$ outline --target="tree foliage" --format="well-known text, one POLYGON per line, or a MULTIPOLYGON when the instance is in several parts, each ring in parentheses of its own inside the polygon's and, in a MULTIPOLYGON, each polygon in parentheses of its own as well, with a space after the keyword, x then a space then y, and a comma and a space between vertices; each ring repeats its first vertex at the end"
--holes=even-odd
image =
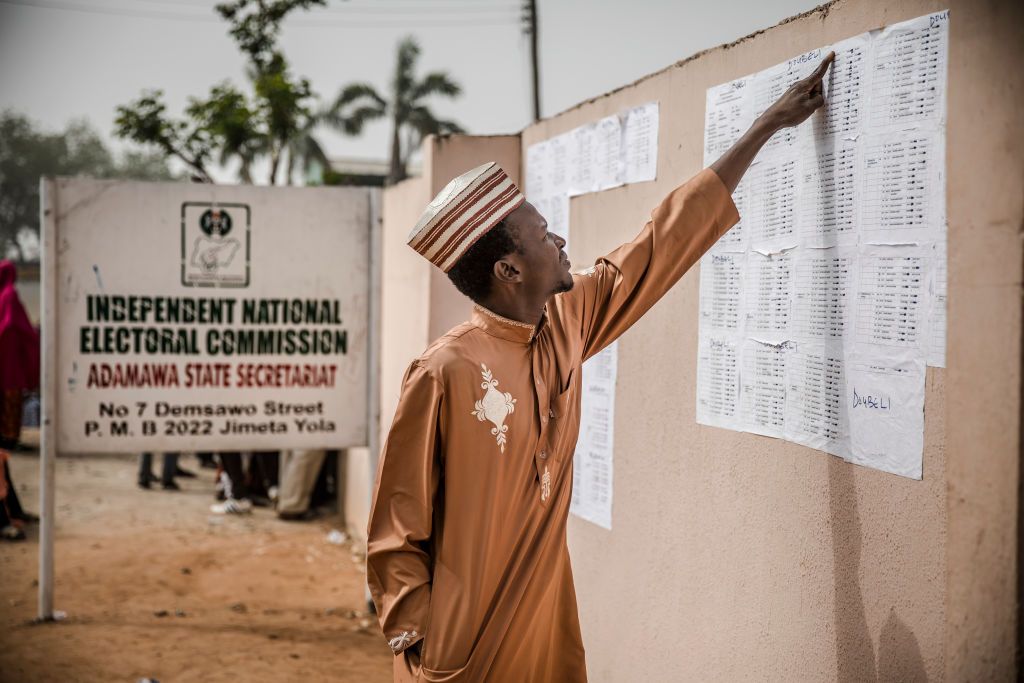
POLYGON ((413 36, 403 39, 398 45, 394 75, 390 85, 390 99, 383 98, 370 83, 356 83, 343 88, 324 116, 325 122, 349 134, 358 134, 367 122, 390 115, 392 126, 389 183, 393 184, 406 178, 409 158, 424 137, 430 134, 448 134, 465 132, 456 121, 441 119, 436 117, 424 101, 437 95, 452 98, 461 95, 461 87, 445 72, 431 72, 420 78, 416 77, 415 70, 420 54, 420 49, 413 36))
POLYGON ((8 110, 0 113, 0 256, 24 260, 35 255, 25 253, 24 240, 37 241, 39 225, 39 184, 41 176, 74 176, 83 175, 102 178, 127 178, 145 180, 174 180, 162 153, 126 152, 119 160, 106 148, 96 131, 85 121, 73 121, 63 132, 54 134, 41 131, 25 116, 8 110))
POLYGON ((326 158, 314 132, 324 114, 316 109, 316 97, 308 80, 291 74, 286 58, 277 46, 281 23, 290 12, 326 4, 326 0, 234 0, 216 5, 216 12, 229 23, 229 33, 248 60, 247 73, 252 90, 248 95, 226 81, 214 86, 205 98, 191 98, 182 118, 169 116, 160 91, 147 92, 135 101, 117 108, 116 135, 153 146, 185 163, 200 181, 212 182, 209 170, 211 161, 223 165, 235 160, 239 163, 239 177, 242 182, 251 183, 253 163, 262 158, 269 161, 268 184, 281 180, 290 184, 294 167, 307 168, 314 159, 326 163, 326 158))

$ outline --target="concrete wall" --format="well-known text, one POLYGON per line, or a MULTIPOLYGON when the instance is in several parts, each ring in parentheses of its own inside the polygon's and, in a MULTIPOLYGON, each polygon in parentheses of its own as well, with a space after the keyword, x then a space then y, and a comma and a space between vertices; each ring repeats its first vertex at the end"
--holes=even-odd
MULTIPOLYGON (((850 0, 835 2, 730 45, 711 50, 524 130, 521 148, 652 99, 661 102, 658 180, 572 199, 571 258, 582 265, 634 236, 662 196, 701 168, 705 90, 803 52, 883 25, 951 8, 947 152, 949 247, 948 370, 929 369, 926 382, 924 480, 919 482, 852 465, 788 442, 696 425, 695 416, 698 274, 696 268, 620 341, 616 420, 613 531, 571 518, 569 536, 590 675, 592 681, 803 680, 1010 680, 1016 675, 1021 385, 1021 301, 1024 152, 1020 112, 1024 110, 1024 6, 1018 1, 850 0)), ((464 308, 440 291, 438 275, 427 275, 430 307, 416 328, 434 336, 464 315, 464 308)), ((451 171, 429 183, 433 191, 462 169, 444 162, 448 149, 467 156, 471 139, 453 139, 446 150, 434 146, 428 167, 451 171)), ((405 338, 402 353, 383 358, 397 374, 424 343, 405 338)), ((385 192, 385 231, 397 229, 387 207, 413 191, 401 186, 385 192)), ((399 387, 384 385, 383 418, 389 422, 399 387)), ((422 187, 416 209, 405 206, 404 231, 432 194, 422 187)))

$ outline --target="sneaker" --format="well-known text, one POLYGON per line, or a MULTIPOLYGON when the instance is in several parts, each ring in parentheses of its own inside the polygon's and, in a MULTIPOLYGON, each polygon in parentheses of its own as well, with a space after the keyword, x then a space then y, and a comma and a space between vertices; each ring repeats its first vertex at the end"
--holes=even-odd
POLYGON ((23 530, 13 525, 9 525, 0 529, 0 540, 7 541, 22 541, 26 539, 26 536, 23 530))
POLYGON ((227 498, 224 502, 211 505, 210 510, 215 514, 227 515, 228 514, 247 514, 251 512, 252 508, 252 504, 250 500, 246 499, 241 499, 227 498))
POLYGON ((277 486, 270 486, 268 489, 268 497, 271 501, 271 502, 276 504, 278 500, 279 494, 279 490, 277 486))

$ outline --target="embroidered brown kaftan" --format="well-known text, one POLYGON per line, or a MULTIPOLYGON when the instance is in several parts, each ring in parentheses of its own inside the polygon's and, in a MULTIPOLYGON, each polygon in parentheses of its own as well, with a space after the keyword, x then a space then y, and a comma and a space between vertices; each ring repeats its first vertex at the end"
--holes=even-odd
POLYGON ((712 169, 706 169, 664 199, 638 237, 575 277, 574 290, 554 297, 539 327, 508 320, 478 307, 471 318, 432 344, 408 369, 394 421, 380 460, 368 532, 368 580, 384 634, 395 652, 396 681, 542 682, 565 683, 587 679, 566 537, 566 523, 571 496, 573 455, 580 422, 581 363, 615 340, 651 307, 739 217, 727 189, 712 169), (421 649, 406 649, 422 639, 421 649))

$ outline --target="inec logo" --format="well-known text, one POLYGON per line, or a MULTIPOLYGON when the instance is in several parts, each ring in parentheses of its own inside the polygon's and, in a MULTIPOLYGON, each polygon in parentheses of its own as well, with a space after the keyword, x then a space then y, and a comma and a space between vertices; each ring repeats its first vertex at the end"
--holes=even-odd
POLYGON ((181 221, 181 277, 183 285, 205 287, 248 287, 250 278, 250 208, 246 204, 187 202, 182 204, 181 221))

